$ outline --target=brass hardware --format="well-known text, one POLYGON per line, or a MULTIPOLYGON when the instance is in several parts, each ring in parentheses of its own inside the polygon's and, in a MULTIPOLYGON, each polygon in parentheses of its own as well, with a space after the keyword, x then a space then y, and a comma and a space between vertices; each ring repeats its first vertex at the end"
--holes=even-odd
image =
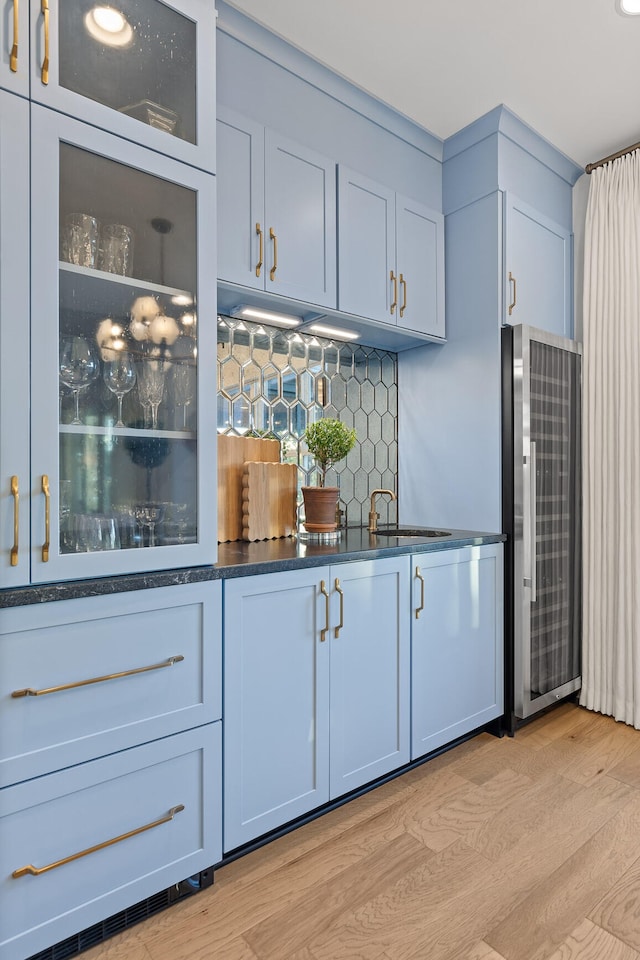
POLYGON ((508 311, 508 315, 511 316, 512 312, 516 305, 517 295, 517 286, 516 279, 510 271, 508 277, 510 285, 513 282, 513 301, 509 304, 508 311))
POLYGON ((175 655, 160 663, 107 675, 97 677, 80 681, 72 682, 52 687, 35 690, 31 688, 16 690, 11 693, 11 698, 19 698, 31 696, 40 696, 59 692, 77 688, 101 682, 132 676, 138 674, 171 666, 184 660, 184 655, 175 655))
POLYGON ((415 572, 415 577, 420 581, 421 587, 421 595, 420 606, 417 607, 415 611, 415 618, 419 620, 420 613, 424 610, 425 602, 425 581, 419 567, 416 567, 415 572))
POLYGON ((49 12, 49 5, 48 0, 41 0, 41 9, 44 19, 44 56, 41 71, 41 80, 42 84, 47 85, 49 81, 49 57, 50 35, 49 12))
POLYGON ((399 279, 400 285, 403 289, 403 302, 400 308, 400 317, 403 318, 407 305, 407 284, 401 272, 399 279))
POLYGON ((17 566, 19 557, 18 553, 19 549, 19 487, 18 476, 15 475, 11 477, 11 493, 14 499, 14 541, 10 555, 10 562, 11 566, 17 566))
POLYGON ((48 475, 42 475, 42 492, 45 497, 45 541, 42 546, 42 562, 48 562, 49 558, 50 538, 50 488, 48 475))
POLYGON ((173 820, 176 814, 186 809, 183 804, 178 804, 170 809, 166 816, 86 849, 55 862, 46 865, 42 867, 36 867, 30 864, 13 871, 12 877, 17 878, 27 875, 38 876, 84 857, 142 833, 173 820))
POLYGON ((264 246, 263 231, 261 227, 259 221, 256 224, 256 233, 259 238, 259 258, 255 268, 256 277, 260 277, 261 271, 263 264, 264 250, 264 246))
POLYGON ((325 627, 320 630, 320 639, 322 643, 326 640, 326 636, 329 630, 330 606, 330 601, 329 594, 326 589, 325 581, 323 579, 320 583, 320 592, 325 598, 325 627))
POLYGON ((335 580, 335 591, 339 594, 340 600, 340 620, 338 624, 335 629, 335 638, 338 639, 340 631, 344 625, 344 593, 340 586, 340 582, 337 577, 335 580))
POLYGON ((19 0, 14 0, 13 5, 13 43, 10 55, 10 69, 13 73, 18 71, 18 43, 19 21, 19 0))
POLYGON ((397 305, 398 297, 398 279, 393 270, 390 270, 390 279, 394 286, 393 301, 390 306, 390 312, 392 316, 395 311, 397 305))
POLYGON ((622 149, 595 162, 590 163, 586 165, 585 170, 586 174, 590 174, 597 168, 622 157, 632 153, 640 149, 640 141, 622 149))
POLYGON ((275 274, 277 269, 278 263, 278 256, 277 237, 272 227, 270 227, 269 235, 271 240, 273 241, 273 265, 270 271, 270 280, 273 281, 275 280, 275 274))
POLYGON ((386 489, 375 489, 371 495, 369 518, 369 524, 368 528, 369 532, 374 533, 377 531, 377 520, 379 519, 379 515, 375 509, 375 499, 377 495, 388 495, 392 500, 396 500, 396 495, 392 490, 386 489))

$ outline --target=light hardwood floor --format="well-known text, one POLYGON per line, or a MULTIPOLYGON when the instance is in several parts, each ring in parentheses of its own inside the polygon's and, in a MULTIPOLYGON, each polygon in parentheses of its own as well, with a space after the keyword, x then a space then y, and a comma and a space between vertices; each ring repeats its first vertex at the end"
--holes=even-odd
POLYGON ((482 735, 275 842, 215 872, 215 885, 82 955, 84 960, 503 960, 640 960, 640 732, 573 705, 564 705, 519 731, 513 739, 482 735))

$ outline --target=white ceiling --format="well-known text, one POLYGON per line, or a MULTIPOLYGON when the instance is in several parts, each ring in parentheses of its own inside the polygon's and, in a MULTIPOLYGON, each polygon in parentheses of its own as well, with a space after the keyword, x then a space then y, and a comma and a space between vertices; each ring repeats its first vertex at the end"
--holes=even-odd
POLYGON ((460 0, 264 0, 231 0, 231 4, 443 140, 502 102, 581 166, 640 140, 640 17, 621 17, 616 11, 615 0, 460 0))

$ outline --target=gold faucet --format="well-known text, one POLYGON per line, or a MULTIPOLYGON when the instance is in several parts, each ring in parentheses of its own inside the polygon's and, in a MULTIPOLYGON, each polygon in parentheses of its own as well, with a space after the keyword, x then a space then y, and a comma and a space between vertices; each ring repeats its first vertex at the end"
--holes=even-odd
POLYGON ((379 519, 379 515, 375 509, 375 500, 376 496, 384 494, 389 496, 392 500, 396 500, 396 495, 391 489, 375 489, 371 495, 369 518, 369 524, 368 528, 369 532, 374 533, 377 531, 377 520, 379 519))

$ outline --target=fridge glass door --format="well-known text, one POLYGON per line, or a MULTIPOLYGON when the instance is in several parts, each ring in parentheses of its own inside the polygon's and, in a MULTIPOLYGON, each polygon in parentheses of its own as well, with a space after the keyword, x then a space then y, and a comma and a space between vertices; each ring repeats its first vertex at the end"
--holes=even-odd
POLYGON ((581 568, 580 443, 580 354, 531 338, 529 354, 529 433, 530 449, 529 474, 531 486, 529 490, 531 534, 535 539, 535 560, 532 559, 529 613, 529 689, 532 712, 578 688, 580 671, 580 572, 581 568))

